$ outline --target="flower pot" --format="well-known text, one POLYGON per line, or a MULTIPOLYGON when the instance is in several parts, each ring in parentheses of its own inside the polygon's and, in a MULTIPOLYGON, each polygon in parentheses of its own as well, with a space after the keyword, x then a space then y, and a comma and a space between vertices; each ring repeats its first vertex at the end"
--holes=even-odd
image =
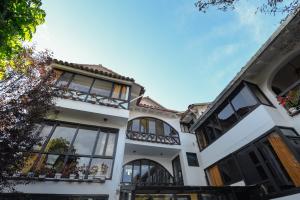
POLYGON ((94 175, 88 175, 88 180, 90 180, 94 179, 94 175))
POLYGON ((47 176, 45 175, 39 175, 40 180, 41 179, 43 179, 47 176))
POLYGON ((293 114, 297 112, 299 110, 295 107, 292 107, 288 109, 290 114, 293 114))
POLYGON ((27 177, 31 178, 34 177, 34 172, 28 172, 27 177))
POLYGON ((55 173, 55 174, 54 178, 57 179, 61 179, 62 174, 60 173, 55 173))

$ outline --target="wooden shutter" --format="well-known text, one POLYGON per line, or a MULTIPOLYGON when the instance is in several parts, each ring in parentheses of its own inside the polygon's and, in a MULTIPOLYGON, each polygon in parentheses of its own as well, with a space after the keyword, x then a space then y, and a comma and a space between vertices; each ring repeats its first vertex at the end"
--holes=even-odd
POLYGON ((53 69, 53 79, 51 81, 52 85, 53 84, 59 79, 63 72, 63 71, 57 69, 53 69))
POLYGON ((286 170, 296 187, 299 187, 300 185, 300 164, 296 159, 295 157, 289 148, 286 144, 282 139, 281 136, 275 133, 272 133, 272 134, 268 136, 268 140, 276 153, 283 166, 286 170))
POLYGON ((114 86, 112 96, 112 98, 119 98, 119 97, 121 90, 121 85, 115 83, 114 86))
POLYGON ((211 167, 208 169, 209 181, 212 186, 222 186, 224 185, 222 179, 219 169, 217 165, 216 165, 212 167, 211 167))

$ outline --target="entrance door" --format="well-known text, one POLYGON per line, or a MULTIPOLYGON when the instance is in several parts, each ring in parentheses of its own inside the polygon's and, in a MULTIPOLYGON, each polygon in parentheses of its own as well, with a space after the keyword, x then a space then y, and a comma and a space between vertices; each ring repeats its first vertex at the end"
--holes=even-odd
POLYGON ((185 184, 183 182, 182 171, 180 161, 180 159, 178 155, 177 157, 173 159, 172 163, 173 167, 174 180, 176 185, 181 185, 185 184))

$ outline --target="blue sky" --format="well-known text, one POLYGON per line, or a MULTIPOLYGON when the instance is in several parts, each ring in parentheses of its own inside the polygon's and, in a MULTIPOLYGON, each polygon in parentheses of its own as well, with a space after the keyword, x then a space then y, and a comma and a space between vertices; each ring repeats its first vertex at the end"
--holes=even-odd
POLYGON ((198 12, 194 5, 195 0, 179 0, 175 1, 163 0, 150 1, 142 0, 112 1, 86 0, 53 0, 44 2, 43 7, 47 13, 46 22, 38 28, 33 40, 39 49, 46 48, 54 52, 54 57, 65 61, 78 63, 101 64, 119 73, 133 78, 146 88, 146 94, 166 107, 177 110, 185 110, 188 105, 194 103, 212 101, 222 90, 226 85, 254 54, 275 30, 279 25, 281 16, 274 16, 259 14, 255 14, 256 7, 252 1, 240 1, 235 11, 229 12, 223 12, 211 9, 206 14, 198 12))

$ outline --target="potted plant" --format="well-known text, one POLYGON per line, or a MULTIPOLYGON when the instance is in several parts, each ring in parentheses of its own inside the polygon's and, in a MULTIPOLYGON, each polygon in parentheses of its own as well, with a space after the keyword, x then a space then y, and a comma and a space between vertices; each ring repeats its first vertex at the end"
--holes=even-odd
POLYGON ((98 171, 98 166, 96 165, 93 166, 92 165, 89 171, 88 179, 94 179, 94 178, 98 171))
POLYGON ((288 93, 285 97, 279 96, 278 98, 279 104, 286 108, 290 114, 294 114, 298 111, 300 110, 300 90, 296 89, 288 92, 288 93))

